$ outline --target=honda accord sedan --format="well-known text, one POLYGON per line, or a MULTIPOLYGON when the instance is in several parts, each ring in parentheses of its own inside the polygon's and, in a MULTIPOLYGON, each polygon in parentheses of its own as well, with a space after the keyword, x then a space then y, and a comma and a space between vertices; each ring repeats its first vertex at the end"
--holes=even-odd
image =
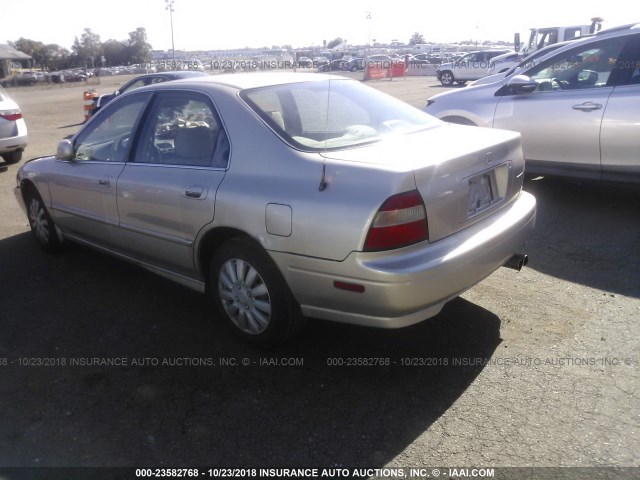
POLYGON ((17 176, 16 196, 28 217, 34 237, 44 250, 55 251, 66 241, 81 243, 127 260, 211 296, 225 321, 249 343, 268 346, 290 339, 308 317, 385 328, 405 327, 438 314, 444 304, 504 265, 518 269, 526 263, 525 242, 535 222, 536 199, 522 190, 524 164, 519 133, 448 125, 404 103, 353 80, 323 74, 253 73, 194 78, 148 86, 117 97, 70 139, 60 142, 56 155, 25 162, 17 176))

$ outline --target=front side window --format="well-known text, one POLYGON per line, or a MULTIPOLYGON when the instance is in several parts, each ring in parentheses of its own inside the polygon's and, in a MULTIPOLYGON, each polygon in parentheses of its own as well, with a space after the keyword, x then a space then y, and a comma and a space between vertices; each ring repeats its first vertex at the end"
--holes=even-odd
POLYGON ((381 140, 389 136, 409 133, 438 125, 439 121, 429 115, 390 96, 356 82, 348 80, 333 80, 329 81, 307 82, 272 86, 242 91, 241 96, 250 107, 277 133, 288 143, 297 148, 308 151, 318 151, 356 146, 381 140))
POLYGON ((105 109, 86 129, 81 132, 74 142, 75 159, 81 161, 92 161, 121 162, 126 161, 131 141, 134 135, 134 128, 151 94, 140 94, 122 98, 108 105, 105 109))
POLYGON ((229 152, 229 143, 226 133, 208 99, 203 95, 190 92, 163 92, 158 95, 142 133, 135 159, 136 163, 164 164, 221 168, 226 168, 229 152))
POLYGON ((530 70, 528 74, 538 85, 536 92, 571 90, 585 88, 595 88, 611 86, 610 77, 617 64, 625 42, 623 38, 616 38, 575 48, 553 57, 530 70))

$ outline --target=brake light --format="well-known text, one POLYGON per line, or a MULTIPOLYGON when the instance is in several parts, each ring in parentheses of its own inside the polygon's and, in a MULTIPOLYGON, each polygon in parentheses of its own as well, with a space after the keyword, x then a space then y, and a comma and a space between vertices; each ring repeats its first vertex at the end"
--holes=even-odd
POLYGON ((7 111, 0 111, 0 117, 9 121, 14 121, 19 119, 22 118, 22 114, 20 110, 9 110, 7 111))
POLYGON ((398 248, 423 241, 428 239, 428 228, 425 205, 417 189, 389 197, 382 205, 376 214, 367 236, 364 247, 364 251, 377 251, 398 248))

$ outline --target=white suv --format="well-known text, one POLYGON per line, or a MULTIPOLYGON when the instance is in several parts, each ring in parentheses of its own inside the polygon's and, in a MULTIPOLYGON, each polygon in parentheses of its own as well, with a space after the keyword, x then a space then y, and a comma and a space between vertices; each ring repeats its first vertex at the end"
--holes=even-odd
POLYGON ((490 60, 496 56, 512 52, 509 50, 486 50, 469 53, 465 55, 455 62, 443 63, 437 68, 436 73, 439 81, 445 86, 451 86, 455 82, 463 84, 471 80, 476 80, 481 78, 487 76, 490 60))

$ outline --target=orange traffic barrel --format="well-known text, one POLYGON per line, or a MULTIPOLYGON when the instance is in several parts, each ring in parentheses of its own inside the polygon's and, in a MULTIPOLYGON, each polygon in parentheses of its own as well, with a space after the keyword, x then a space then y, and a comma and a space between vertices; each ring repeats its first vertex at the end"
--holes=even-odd
POLYGON ((83 93, 84 103, 84 118, 86 122, 91 116, 91 112, 94 99, 98 96, 97 92, 93 89, 89 89, 83 93))

